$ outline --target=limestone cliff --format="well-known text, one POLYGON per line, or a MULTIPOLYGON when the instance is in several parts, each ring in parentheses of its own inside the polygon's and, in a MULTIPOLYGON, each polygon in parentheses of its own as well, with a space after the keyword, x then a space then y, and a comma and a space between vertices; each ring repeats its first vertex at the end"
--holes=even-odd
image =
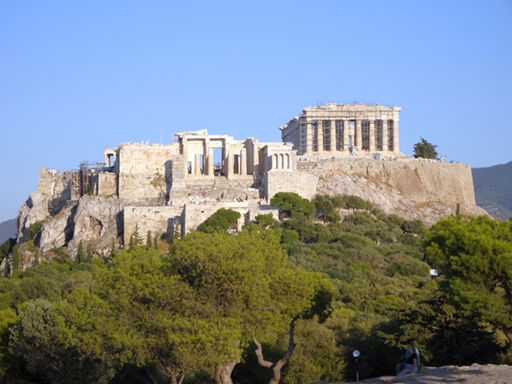
MULTIPOLYGON (((458 208, 463 213, 474 215, 487 214, 484 210, 475 205, 471 168, 463 164, 444 163, 436 160, 401 158, 377 160, 367 157, 329 157, 323 158, 302 156, 298 158, 296 170, 271 170, 263 180, 268 188, 251 189, 252 179, 231 179, 223 177, 215 177, 208 183, 197 179, 187 187, 187 194, 173 196, 167 204, 155 204, 154 199, 126 200, 117 195, 103 196, 92 188, 92 194, 80 197, 73 188, 74 176, 71 172, 62 173, 42 167, 39 185, 18 212, 18 244, 27 240, 27 229, 37 222, 42 222, 42 229, 34 240, 34 246, 41 253, 65 246, 73 257, 80 243, 95 256, 108 256, 113 246, 120 247, 138 227, 141 237, 150 231, 155 235, 172 232, 177 220, 187 230, 195 228, 204 219, 221 207, 229 207, 233 204, 241 210, 242 216, 253 217, 252 213, 263 209, 259 203, 265 192, 270 197, 278 191, 292 191, 311 199, 316 194, 354 194, 372 202, 386 213, 393 213, 408 219, 420 219, 428 223, 433 223, 442 217, 454 214, 458 208)), ((22 267, 30 265, 34 258, 27 254, 26 262, 22 267)), ((140 188, 155 188, 151 184, 140 188)))
MULTIPOLYGON (((85 195, 78 199, 71 201, 71 176, 68 172, 64 173, 41 167, 38 189, 30 194, 28 199, 20 209, 17 217, 18 225, 17 243, 23 243, 27 238, 27 229, 37 222, 42 223, 42 229, 34 241, 34 245, 43 253, 59 247, 67 247, 71 254, 75 255, 80 241, 95 256, 104 256, 108 254, 115 243, 117 248, 121 244, 120 236, 123 231, 123 224, 121 213, 123 208, 120 200, 116 197, 93 196, 85 195)), ((23 269, 33 263, 33 256, 23 259, 20 267, 23 269)))
POLYGON ((369 158, 314 159, 302 157, 298 162, 298 170, 318 176, 318 181, 316 193, 332 195, 337 194, 352 194, 374 203, 386 213, 393 213, 408 219, 419 219, 431 224, 441 218, 455 213, 458 205, 461 213, 473 215, 483 215, 487 214, 484 210, 476 206, 471 171, 470 167, 464 164, 452 163, 446 163, 435 160, 404 158, 399 158, 391 160, 376 160, 369 158))
POLYGON ((28 199, 20 209, 17 216, 18 230, 17 238, 18 242, 24 240, 26 236, 26 229, 37 222, 43 222, 60 212, 70 198, 70 188, 71 178, 69 173, 61 173, 55 170, 50 170, 43 166, 40 171, 39 182, 37 189, 29 195, 28 199))

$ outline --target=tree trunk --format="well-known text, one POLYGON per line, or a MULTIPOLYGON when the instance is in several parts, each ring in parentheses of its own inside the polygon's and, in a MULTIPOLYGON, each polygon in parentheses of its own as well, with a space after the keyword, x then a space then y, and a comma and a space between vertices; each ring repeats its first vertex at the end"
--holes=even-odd
POLYGON ((265 360, 263 354, 261 345, 254 337, 253 340, 257 347, 255 351, 259 364, 264 367, 273 369, 273 376, 269 383, 270 384, 278 384, 280 380, 281 376, 281 370, 283 366, 287 364, 293 353, 295 347, 294 338, 294 327, 295 319, 290 323, 289 340, 289 346, 287 351, 283 357, 275 363, 265 360))
POLYGON ((182 384, 185 376, 185 371, 181 372, 181 374, 170 370, 166 372, 170 378, 170 380, 171 384, 182 384))
POLYGON ((504 331, 506 332, 504 332, 507 337, 508 341, 512 344, 512 328, 509 328, 504 331))
POLYGON ((233 370, 237 363, 236 359, 233 361, 223 365, 218 365, 215 370, 215 380, 217 384, 232 384, 232 382, 231 375, 233 370))

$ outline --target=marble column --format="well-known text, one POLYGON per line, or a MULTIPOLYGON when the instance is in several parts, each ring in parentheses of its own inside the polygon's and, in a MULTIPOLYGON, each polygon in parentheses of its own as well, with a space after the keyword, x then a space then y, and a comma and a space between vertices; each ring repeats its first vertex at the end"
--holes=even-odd
POLYGON ((240 163, 239 167, 240 173, 240 175, 247 175, 247 160, 246 149, 244 148, 242 148, 240 152, 240 157, 239 155, 240 163))
POLYGON ((382 150, 384 151, 388 151, 388 121, 387 119, 383 119, 382 122, 382 150))
POLYGON ((398 119, 394 119, 393 122, 393 151, 395 152, 399 152, 399 145, 398 126, 398 119))
POLYGON ((184 166, 185 170, 184 173, 185 175, 189 175, 188 168, 189 159, 188 156, 188 143, 186 138, 184 136, 182 139, 182 153, 184 161, 184 166))
POLYGON ((233 176, 234 167, 233 166, 233 155, 232 153, 228 151, 226 162, 226 177, 229 178, 233 176))
POLYGON ((312 153, 313 130, 313 126, 311 122, 310 121, 306 121, 306 152, 304 153, 308 154, 312 153))
POLYGON ((337 151, 336 144, 336 120, 331 120, 330 123, 330 151, 334 153, 335 152, 337 151))
POLYGON ((210 176, 214 176, 214 153, 213 148, 208 148, 208 161, 207 159, 208 167, 208 175, 210 176))
POLYGON ((201 173, 201 155, 199 154, 195 154, 194 157, 194 166, 193 173, 195 176, 199 176, 201 173))
POLYGON ((373 152, 377 149, 375 149, 376 139, 375 120, 370 120, 369 123, 369 151, 373 152))
POLYGON ((362 135, 361 120, 357 119, 359 120, 355 120, 355 132, 354 136, 355 146, 357 149, 358 153, 362 151, 362 135))
POLYGON ((343 146, 342 150, 344 151, 348 151, 349 150, 348 143, 349 133, 349 129, 350 123, 349 125, 350 120, 343 120, 342 125, 343 123, 343 146))
POLYGON ((317 129, 317 146, 318 152, 323 152, 323 120, 317 120, 317 125, 316 123, 317 129))

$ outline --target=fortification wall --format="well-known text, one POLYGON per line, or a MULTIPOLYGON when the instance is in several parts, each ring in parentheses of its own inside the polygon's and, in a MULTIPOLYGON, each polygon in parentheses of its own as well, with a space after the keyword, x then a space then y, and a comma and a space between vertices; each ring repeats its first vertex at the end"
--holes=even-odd
POLYGON ((431 223, 442 217, 455 213, 458 204, 462 213, 480 215, 486 212, 476 206, 471 170, 468 165, 456 163, 445 163, 435 160, 404 158, 389 160, 378 160, 357 157, 338 159, 327 159, 321 160, 310 157, 300 157, 298 164, 298 170, 317 175, 319 179, 317 192, 331 195, 344 193, 357 195, 378 205, 386 212, 397 214, 410 219, 418 218, 431 223))
POLYGON ((266 196, 270 199, 278 192, 293 192, 298 194, 305 198, 310 199, 317 193, 318 182, 319 176, 309 172, 302 172, 286 170, 272 170, 265 175, 264 182, 264 188, 266 196))
POLYGON ((151 231, 152 236, 160 236, 164 234, 172 235, 174 232, 175 223, 180 223, 182 218, 183 206, 175 205, 177 206, 161 206, 149 207, 129 206, 125 207, 123 212, 124 222, 124 232, 123 236, 125 244, 129 244, 130 238, 137 228, 139 235, 145 242, 148 231, 151 231))
POLYGON ((106 197, 116 195, 117 191, 117 175, 114 173, 109 173, 101 172, 103 173, 98 173, 97 178, 97 194, 100 196, 104 196, 106 197))
POLYGON ((238 224, 238 228, 240 228, 245 224, 254 219, 258 214, 272 214, 275 219, 278 219, 278 209, 268 206, 262 206, 251 200, 245 200, 247 201, 237 202, 230 201, 224 202, 208 202, 187 204, 185 207, 183 216, 184 220, 184 231, 187 232, 197 229, 199 225, 211 216, 218 210, 222 208, 233 210, 241 214, 238 224))
POLYGON ((150 145, 129 143, 120 145, 119 152, 119 196, 121 199, 136 200, 145 200, 149 199, 165 201, 166 195, 169 193, 172 170, 172 157, 178 155, 179 148, 177 144, 165 145, 150 145))

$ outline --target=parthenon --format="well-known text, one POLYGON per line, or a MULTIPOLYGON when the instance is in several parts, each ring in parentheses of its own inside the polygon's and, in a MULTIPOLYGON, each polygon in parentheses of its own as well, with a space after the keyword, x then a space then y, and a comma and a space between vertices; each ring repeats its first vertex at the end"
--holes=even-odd
POLYGON ((292 119, 285 125, 281 127, 282 137, 283 142, 292 142, 298 155, 343 153, 350 154, 359 154, 381 152, 391 155, 399 155, 399 143, 398 126, 400 107, 385 107, 378 104, 372 106, 361 104, 351 105, 331 103, 316 107, 305 107, 299 116, 292 119))

